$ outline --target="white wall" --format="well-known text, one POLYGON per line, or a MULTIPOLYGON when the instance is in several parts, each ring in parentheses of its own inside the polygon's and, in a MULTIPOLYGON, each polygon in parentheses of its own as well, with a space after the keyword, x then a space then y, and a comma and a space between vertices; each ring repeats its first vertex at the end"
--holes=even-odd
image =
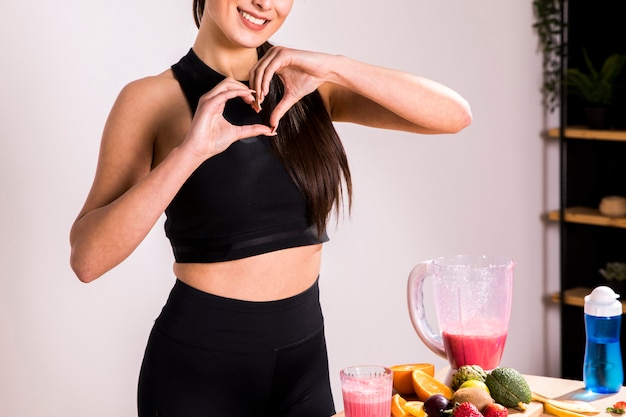
MULTIPOLYGON (((557 160, 554 146, 545 146, 539 135, 544 123, 539 101, 540 61, 532 28, 532 3, 495 0, 390 0, 383 2, 348 0, 296 0, 292 16, 275 43, 336 53, 429 76, 455 88, 472 103, 475 123, 459 135, 423 137, 338 124, 351 160, 355 186, 355 205, 352 217, 341 219, 326 248, 321 281, 334 390, 340 407, 338 369, 358 363, 387 364, 434 361, 439 368, 444 364, 423 346, 411 328, 405 303, 405 284, 409 270, 419 261, 446 254, 485 253, 508 255, 517 260, 513 314, 503 364, 527 373, 554 374, 558 371, 555 309, 544 305, 544 293, 555 289, 557 246, 554 227, 545 228, 541 213, 556 207, 555 174, 557 160)), ((106 2, 7 0, 0 18, 0 97, 2 150, 0 161, 0 415, 8 417, 134 416, 136 379, 147 334, 173 282, 170 250, 160 225, 125 263, 91 285, 80 284, 68 267, 68 230, 88 191, 95 166, 101 129, 117 92, 127 81, 162 71, 186 52, 195 36, 190 1, 110 0, 106 2)))

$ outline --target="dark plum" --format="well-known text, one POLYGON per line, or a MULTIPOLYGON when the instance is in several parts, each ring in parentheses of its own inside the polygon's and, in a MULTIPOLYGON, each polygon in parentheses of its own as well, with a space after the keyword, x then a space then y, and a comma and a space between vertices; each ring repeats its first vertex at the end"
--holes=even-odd
POLYGON ((439 394, 435 394, 431 396, 424 402, 423 409, 429 417, 443 417, 446 415, 444 412, 449 406, 450 401, 444 396, 439 394))

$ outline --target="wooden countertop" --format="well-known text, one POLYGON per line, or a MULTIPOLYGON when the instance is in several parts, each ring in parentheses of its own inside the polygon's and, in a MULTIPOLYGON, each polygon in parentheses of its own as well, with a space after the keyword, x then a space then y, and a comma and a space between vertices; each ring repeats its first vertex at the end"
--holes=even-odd
MULTIPOLYGON (((612 415, 605 412, 606 408, 611 406, 618 401, 626 401, 626 389, 623 387, 619 393, 613 394, 595 394, 585 391, 583 381, 547 377, 528 375, 524 375, 532 391, 549 398, 563 400, 577 400, 589 402, 601 413, 597 415, 612 415)), ((548 415, 543 413, 543 407, 541 407, 541 412, 534 415, 548 415)), ((538 404, 534 402, 531 404, 538 404)))
MULTIPOLYGON (((606 413, 606 408, 611 406, 618 401, 626 401, 626 387, 622 387, 621 392, 614 394, 595 394, 588 392, 584 389, 584 383, 579 380, 573 380, 523 374, 532 391, 545 397, 562 400, 576 400, 590 402, 600 413, 595 416, 611 416, 616 417, 619 415, 606 413)), ((552 416, 543 412, 543 404, 538 402, 532 401, 527 407, 525 413, 515 409, 509 409, 509 414, 514 417, 527 417, 552 416)), ((451 378, 449 366, 438 370, 435 376, 442 381, 447 381, 451 378)), ((622 416, 626 417, 626 413, 622 416)))
MULTIPOLYGON (((609 416, 616 417, 620 415, 607 413, 606 408, 611 406, 619 401, 626 401, 626 387, 622 387, 621 392, 614 394, 595 394, 585 391, 583 381, 540 376, 528 375, 523 375, 533 392, 552 399, 565 400, 576 400, 589 402, 596 408, 599 413, 594 416, 609 416)), ((509 415, 515 417, 523 417, 554 416, 544 413, 542 403, 532 401, 524 412, 514 409, 509 409, 509 415)), ((443 379, 447 373, 446 369, 439 371, 436 376, 443 379)), ((344 411, 341 411, 332 417, 345 417, 344 411)))

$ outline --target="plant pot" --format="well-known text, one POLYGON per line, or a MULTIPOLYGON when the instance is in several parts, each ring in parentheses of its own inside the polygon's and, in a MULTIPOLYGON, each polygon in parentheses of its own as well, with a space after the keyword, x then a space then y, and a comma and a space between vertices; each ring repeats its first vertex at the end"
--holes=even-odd
POLYGON ((609 128, 608 109, 604 107, 586 107, 585 111, 587 122, 588 127, 591 129, 596 129, 601 130, 609 128))

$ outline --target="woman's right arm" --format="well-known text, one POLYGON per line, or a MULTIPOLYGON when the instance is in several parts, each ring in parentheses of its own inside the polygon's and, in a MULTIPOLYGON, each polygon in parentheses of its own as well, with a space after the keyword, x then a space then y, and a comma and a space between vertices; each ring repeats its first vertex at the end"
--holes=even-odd
POLYGON ((240 97, 250 104, 254 103, 253 93, 246 86, 228 78, 200 99, 195 117, 183 142, 174 148, 158 165, 154 166, 153 158, 156 140, 174 109, 171 104, 172 88, 177 88, 176 94, 182 94, 174 79, 165 80, 161 76, 143 79, 130 84, 122 90, 113 107, 104 128, 97 168, 93 184, 85 203, 70 231, 71 256, 70 261, 73 270, 82 282, 91 282, 126 259, 147 235, 183 184, 195 169, 206 159, 225 150, 234 141, 242 138, 271 133, 271 129, 263 125, 231 126, 222 116, 225 103, 230 99, 240 97))

